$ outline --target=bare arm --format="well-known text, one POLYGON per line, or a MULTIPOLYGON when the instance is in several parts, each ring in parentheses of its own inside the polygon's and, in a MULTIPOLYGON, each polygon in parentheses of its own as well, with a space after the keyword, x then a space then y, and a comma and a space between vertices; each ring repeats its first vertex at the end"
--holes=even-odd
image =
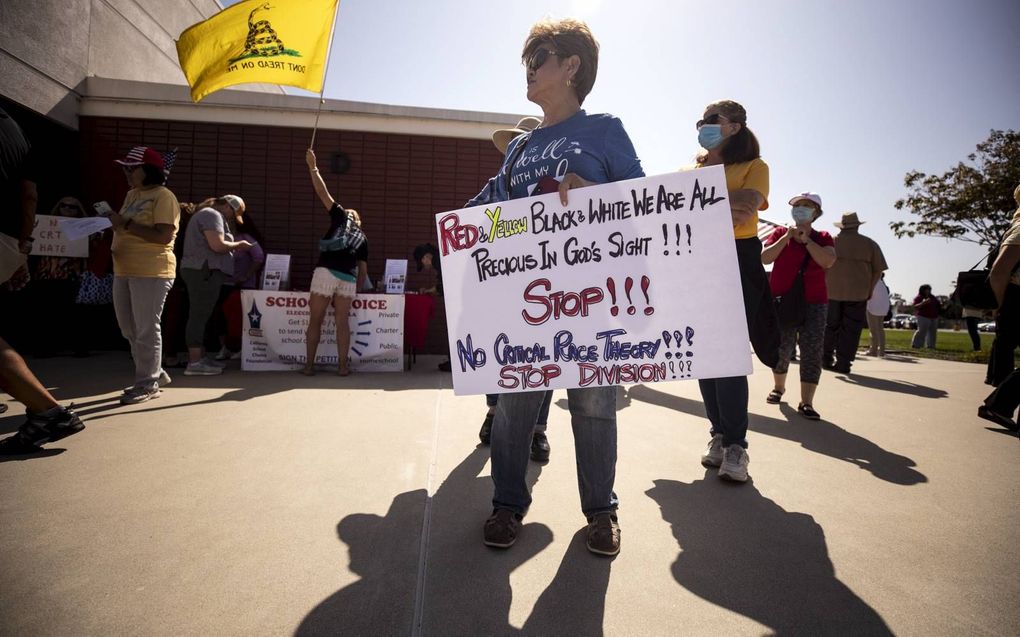
POLYGON ((211 250, 220 254, 229 252, 235 249, 246 250, 251 248, 251 244, 247 241, 225 241, 224 234, 213 229, 203 230, 203 234, 211 250))
POLYGON ((170 224, 157 224, 150 226, 134 223, 132 219, 126 219, 118 213, 113 213, 109 216, 115 232, 131 234, 139 237, 148 242, 166 246, 172 242, 175 228, 170 224))
MULTIPOLYGON (((806 247, 808 252, 816 263, 824 269, 829 269, 836 263, 836 255, 834 247, 828 246, 822 246, 809 239, 806 241, 806 247)), ((872 282, 872 289, 880 276, 880 272, 872 282)))
POLYGON ((359 293, 363 289, 367 278, 367 263, 364 261, 358 261, 358 269, 356 289, 359 293))
POLYGON ((734 227, 739 225, 754 217, 764 202, 764 197, 758 191, 751 189, 741 189, 737 190, 729 191, 732 222, 734 227))
POLYGON ((1012 270, 1020 263, 1020 245, 1004 245, 1000 250, 991 270, 989 280, 992 289, 998 302, 1000 309, 1003 303, 1006 290, 1012 270))
POLYGON ((767 265, 773 263, 779 256, 788 244, 793 230, 788 228, 788 232, 773 243, 763 249, 761 257, 762 263, 767 265))
POLYGON ((313 149, 306 149, 306 163, 309 169, 313 187, 317 195, 327 210, 333 209, 334 201, 322 179, 316 164, 316 159, 313 149))

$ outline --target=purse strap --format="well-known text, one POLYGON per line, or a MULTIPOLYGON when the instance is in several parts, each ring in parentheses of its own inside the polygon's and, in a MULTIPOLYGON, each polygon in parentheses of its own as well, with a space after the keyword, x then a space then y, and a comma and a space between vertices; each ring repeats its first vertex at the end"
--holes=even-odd
POLYGON ((987 261, 988 257, 995 253, 999 250, 1000 246, 996 246, 988 253, 979 259, 972 267, 967 270, 972 271, 976 269, 979 264, 983 261, 987 261))

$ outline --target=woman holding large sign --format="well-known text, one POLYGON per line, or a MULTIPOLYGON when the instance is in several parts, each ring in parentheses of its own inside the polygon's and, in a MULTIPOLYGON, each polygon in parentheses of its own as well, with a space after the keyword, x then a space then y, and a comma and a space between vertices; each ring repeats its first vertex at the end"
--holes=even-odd
MULTIPOLYGON (((706 150, 697 159, 697 168, 723 164, 725 171, 748 329, 757 357, 770 368, 777 364, 779 332, 768 281, 761 260, 762 245, 757 236, 758 211, 768 208, 769 172, 767 164, 761 159, 759 143, 748 127, 746 110, 739 104, 730 100, 722 100, 708 105, 697 125, 699 144, 706 150)), ((711 441, 702 456, 702 465, 719 468, 720 478, 741 482, 747 481, 748 462, 746 434, 748 425, 748 384, 746 376, 698 380, 708 417, 711 423, 711 441)))
POLYGON ((313 274, 309 304, 310 314, 306 337, 306 360, 301 373, 313 376, 315 356, 321 338, 321 327, 328 307, 332 303, 335 313, 339 376, 347 376, 349 372, 348 362, 350 345, 350 332, 347 326, 350 307, 367 274, 368 241, 361 229, 361 221, 358 212, 352 209, 346 209, 333 199, 320 175, 313 149, 307 149, 306 160, 315 192, 329 213, 331 223, 329 228, 319 243, 320 256, 313 274))
MULTIPOLYGON (((620 120, 608 114, 589 114, 580 108, 596 79, 599 46, 585 23, 571 19, 539 22, 532 27, 523 47, 522 60, 526 68, 527 98, 543 110, 542 125, 510 142, 501 170, 467 206, 472 206, 558 191, 563 204, 567 203, 567 190, 645 176, 638 157, 620 120)), ((617 439, 615 386, 567 390, 575 445, 582 510, 588 521, 587 548, 597 554, 616 555, 621 547, 616 512, 618 500, 614 490, 617 439)), ((484 544, 505 549, 514 543, 531 500, 526 478, 533 428, 545 395, 544 391, 501 394, 491 433, 492 476, 494 484, 493 513, 484 526, 484 544)))

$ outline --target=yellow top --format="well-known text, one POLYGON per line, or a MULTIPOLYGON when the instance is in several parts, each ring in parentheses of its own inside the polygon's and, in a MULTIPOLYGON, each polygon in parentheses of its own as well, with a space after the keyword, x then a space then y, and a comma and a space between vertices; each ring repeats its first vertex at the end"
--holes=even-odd
POLYGON ((132 225, 142 225, 151 227, 157 224, 165 224, 174 226, 173 235, 169 243, 165 245, 149 242, 129 232, 120 231, 115 233, 112 245, 115 276, 126 276, 162 278, 176 278, 176 260, 173 250, 174 241, 179 227, 180 211, 178 202, 173 192, 162 186, 130 190, 126 196, 120 214, 132 221, 132 225))
MULTIPOLYGON (((759 209, 764 210, 769 207, 768 199, 769 189, 769 167, 760 157, 748 162, 724 165, 727 190, 731 191, 745 189, 755 190, 763 196, 763 202, 759 209)), ((741 239, 757 237, 758 217, 756 213, 754 216, 738 226, 734 226, 735 239, 741 239)), ((707 167, 695 164, 680 169, 685 170, 707 167)))
MULTIPOLYGON (((745 189, 755 190, 763 196, 763 202, 758 210, 764 210, 768 209, 769 181, 769 167, 762 159, 757 158, 748 162, 725 165, 725 170, 727 189, 731 191, 745 189)), ((757 212, 753 217, 738 226, 734 227, 735 239, 757 237, 758 216, 757 212)))

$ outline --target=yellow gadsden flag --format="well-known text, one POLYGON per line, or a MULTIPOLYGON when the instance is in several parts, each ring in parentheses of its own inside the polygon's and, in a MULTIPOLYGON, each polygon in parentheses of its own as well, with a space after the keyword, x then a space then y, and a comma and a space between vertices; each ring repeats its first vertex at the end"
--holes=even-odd
POLYGON ((321 93, 329 43, 338 0, 246 0, 230 7, 184 31, 177 42, 179 61, 191 88, 191 97, 196 102, 213 92, 225 87, 243 83, 271 83, 298 87, 321 93))

